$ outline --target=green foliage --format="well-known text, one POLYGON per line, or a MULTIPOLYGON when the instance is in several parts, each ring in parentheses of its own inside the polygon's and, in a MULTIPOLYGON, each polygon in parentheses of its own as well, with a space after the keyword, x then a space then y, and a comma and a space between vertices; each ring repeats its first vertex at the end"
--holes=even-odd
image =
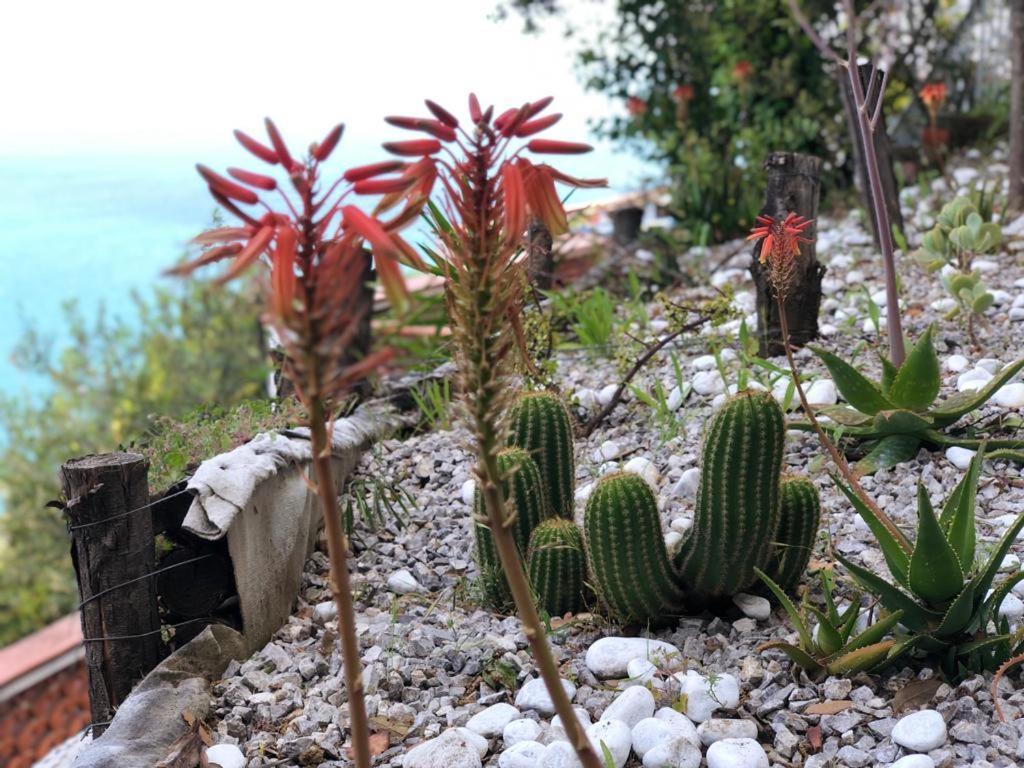
POLYGON ((900 621, 917 649, 933 655, 953 680, 968 674, 995 671, 1004 661, 1024 650, 1024 636, 1010 631, 1007 620, 998 615, 1000 604, 1015 584, 1024 579, 1024 572, 1018 571, 993 586, 1003 560, 1024 525, 1024 515, 1019 516, 994 547, 982 557, 977 557, 975 512, 978 483, 985 454, 983 445, 974 457, 966 473, 937 515, 922 484, 918 490, 918 528, 912 551, 908 555, 888 530, 878 524, 875 515, 849 488, 837 480, 839 486, 868 525, 879 544, 892 577, 891 582, 837 554, 837 558, 866 591, 874 595, 887 610, 903 612, 900 621))
POLYGON ((586 557, 581 533, 572 521, 559 518, 551 518, 540 523, 534 530, 530 538, 527 560, 528 572, 532 586, 538 596, 540 605, 552 616, 561 616, 567 613, 577 613, 582 610, 586 585, 586 557))
POLYGON ((419 386, 410 390, 410 394, 420 412, 422 419, 432 431, 450 429, 451 396, 450 385, 447 379, 440 380, 430 379, 419 386))
POLYGON ((623 622, 659 625, 670 623, 681 615, 684 604, 684 591, 665 549, 656 500, 648 484, 639 476, 627 473, 613 473, 600 479, 586 503, 584 530, 591 577, 601 601, 615 618, 623 622))
POLYGON ((771 578, 785 590, 790 590, 795 587, 807 568, 820 524, 821 511, 820 498, 813 483, 804 478, 787 478, 780 483, 780 513, 774 548, 766 567, 771 578))
POLYGON ((542 391, 522 393, 512 408, 510 419, 509 443, 527 451, 538 467, 550 511, 545 517, 551 515, 572 519, 574 506, 575 463, 571 417, 564 403, 557 395, 542 391))
MULTIPOLYGON (((980 408, 1024 367, 1024 358, 1006 366, 981 390, 958 393, 943 402, 936 402, 940 386, 939 360, 932 341, 933 329, 930 327, 909 352, 903 364, 898 369, 882 357, 883 375, 879 382, 870 380, 849 363, 827 350, 813 349, 829 370, 839 392, 848 405, 825 406, 818 411, 832 420, 822 427, 867 448, 868 452, 854 467, 859 474, 870 474, 914 457, 921 446, 959 446, 977 450, 983 441, 982 436, 952 432, 951 428, 963 417, 980 408)), ((1024 446, 1024 439, 987 439, 989 447, 1005 450, 1004 456, 1011 458, 1024 446)), ((808 430, 812 428, 808 422, 797 422, 789 427, 808 430)))
MULTIPOLYGON (((128 317, 111 317, 105 310, 89 322, 72 303, 64 308, 70 342, 56 353, 52 341, 29 329, 15 350, 14 363, 43 377, 45 384, 43 395, 0 398, 0 432, 6 436, 0 457, 0 586, 0 645, 5 644, 72 610, 77 598, 65 524, 58 510, 44 506, 60 494, 56 476, 59 463, 71 457, 147 441, 150 431, 167 432, 166 423, 153 421, 153 413, 170 418, 181 417, 208 403, 235 404, 260 394, 267 369, 259 338, 258 308, 251 285, 224 290, 201 284, 185 284, 159 288, 150 298, 133 297, 128 317)), ((191 461, 179 445, 179 457, 157 456, 151 488, 158 491, 173 473, 170 465, 191 461)))
POLYGON ((567 321, 571 330, 582 346, 590 348, 604 348, 609 344, 614 329, 615 315, 615 305, 609 293, 602 288, 598 287, 588 291, 578 293, 568 290, 543 292, 551 302, 554 317, 567 321))
POLYGON ((779 649, 810 675, 820 677, 827 675, 849 675, 871 671, 891 663, 911 649, 913 642, 908 640, 898 641, 888 636, 904 616, 900 610, 887 614, 871 625, 858 629, 861 612, 860 595, 855 592, 848 607, 840 612, 833 599, 832 572, 823 569, 820 574, 826 611, 810 606, 805 599, 799 611, 781 586, 759 569, 757 573, 785 609, 798 634, 799 641, 796 645, 782 641, 771 641, 760 646, 758 650, 779 649), (815 629, 811 629, 813 620, 817 622, 815 629))
MULTIPOLYGON (((520 448, 510 447, 498 453, 498 470, 504 479, 502 484, 506 510, 513 519, 512 524, 514 539, 521 556, 525 557, 532 532, 537 525, 549 515, 541 473, 528 452, 520 448)), ((485 601, 497 610, 511 605, 512 597, 489 526, 483 495, 477 487, 474 502, 475 537, 475 550, 482 595, 485 601)))

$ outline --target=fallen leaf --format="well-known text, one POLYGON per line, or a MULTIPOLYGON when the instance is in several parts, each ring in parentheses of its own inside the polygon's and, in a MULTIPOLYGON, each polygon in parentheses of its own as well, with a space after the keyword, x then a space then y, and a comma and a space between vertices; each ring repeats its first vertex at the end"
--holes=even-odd
POLYGON ((851 708, 854 706, 854 702, 847 700, 827 700, 823 702, 818 702, 807 707, 804 711, 805 714, 812 715, 833 715, 851 708))
POLYGON ((923 707, 930 701, 942 682, 934 677, 922 680, 913 680, 899 689, 894 696, 892 705, 893 711, 898 713, 907 709, 917 709, 923 707))
POLYGON ((816 725, 808 728, 807 733, 807 739, 813 751, 818 752, 822 747, 822 734, 820 726, 816 725))
MULTIPOLYGON (((390 745, 390 738, 387 731, 378 731, 370 734, 369 739, 370 756, 377 756, 386 751, 390 745)), ((349 759, 354 759, 354 749, 350 745, 347 750, 349 759)))

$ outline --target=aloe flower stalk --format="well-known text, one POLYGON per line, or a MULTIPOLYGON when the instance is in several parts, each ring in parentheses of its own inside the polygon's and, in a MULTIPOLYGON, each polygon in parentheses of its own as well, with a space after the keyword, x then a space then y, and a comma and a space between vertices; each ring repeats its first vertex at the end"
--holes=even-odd
MULTIPOLYGON (((378 275, 393 303, 401 304, 406 294, 397 260, 420 266, 418 256, 400 251, 380 224, 347 201, 362 174, 350 171, 330 183, 322 178, 323 167, 342 137, 343 125, 337 125, 300 160, 293 156, 274 123, 267 118, 268 145, 238 130, 234 134, 245 149, 269 166, 282 166, 293 192, 285 193, 274 176, 231 167, 227 177, 201 165, 196 167, 216 201, 240 223, 201 233, 194 241, 208 248, 196 259, 170 270, 170 274, 189 275, 202 266, 230 258, 233 262, 218 281, 226 282, 259 263, 266 274, 266 322, 275 330, 285 352, 284 369, 306 411, 311 434, 314 474, 323 514, 330 561, 330 585, 338 610, 339 632, 348 695, 353 757, 356 768, 369 768, 372 760, 348 562, 348 538, 341 524, 334 481, 331 472, 331 445, 328 434, 334 408, 352 385, 376 369, 391 355, 388 350, 378 351, 351 365, 344 364, 344 351, 358 332, 361 316, 356 304, 364 264, 363 240, 372 241, 378 275)), ((388 163, 383 170, 395 170, 405 164, 388 163)))
POLYGON ((379 217, 396 208, 398 212, 382 225, 401 251, 411 250, 392 232, 398 223, 417 217, 437 190, 429 212, 438 240, 437 267, 446 280, 448 312, 453 327, 463 418, 474 434, 477 457, 475 472, 485 514, 479 522, 489 528, 537 665, 570 740, 585 768, 602 768, 599 759, 575 717, 558 675, 513 535, 513 519, 503 497, 497 452, 504 446, 514 391, 510 383, 513 356, 522 341, 520 318, 526 260, 522 248, 529 220, 539 218, 554 236, 568 231, 567 218, 554 184, 558 182, 574 187, 604 186, 604 181, 576 179, 528 156, 542 154, 578 154, 590 150, 587 144, 530 138, 557 122, 558 115, 541 116, 552 100, 548 98, 496 113, 493 107, 483 108, 475 95, 469 95, 469 124, 462 124, 452 113, 431 101, 426 102, 431 118, 395 117, 387 119, 395 127, 427 134, 432 138, 386 143, 384 149, 410 162, 394 176, 376 175, 379 184, 357 183, 357 191, 383 195, 375 211, 379 217))

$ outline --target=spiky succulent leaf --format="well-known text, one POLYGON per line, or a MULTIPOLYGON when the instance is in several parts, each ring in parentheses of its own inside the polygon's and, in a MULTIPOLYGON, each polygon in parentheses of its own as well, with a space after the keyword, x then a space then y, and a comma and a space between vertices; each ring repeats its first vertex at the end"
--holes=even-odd
POLYGON ((973 582, 968 582, 947 609, 940 624, 931 633, 937 638, 947 638, 963 631, 969 626, 978 607, 975 590, 973 582))
POLYGON ((883 436, 896 435, 911 435, 919 437, 932 428, 932 424, 925 418, 911 410, 903 409, 882 411, 875 415, 872 425, 876 433, 883 436))
POLYGON ((956 553, 943 532, 923 484, 918 484, 918 529, 914 550, 911 556, 908 574, 908 583, 912 592, 927 604, 934 606, 944 605, 961 593, 964 587, 964 572, 956 553))
POLYGON ((903 363, 899 368, 889 393, 889 398, 899 407, 917 411, 925 411, 934 401, 940 389, 940 374, 938 358, 932 340, 933 329, 930 325, 907 355, 903 363))
POLYGON ((1024 368, 1024 359, 1020 359, 1006 366, 989 381, 985 387, 973 392, 962 392, 949 398, 930 411, 930 415, 936 427, 940 428, 951 425, 965 415, 984 405, 1003 386, 1024 368))
POLYGON ((827 367, 839 391, 847 402, 860 412, 873 416, 880 411, 893 409, 894 404, 880 392, 878 387, 848 363, 827 350, 811 347, 827 367))
POLYGON ((903 616, 903 611, 896 611, 885 616, 864 629, 861 633, 850 639, 844 646, 844 650, 850 651, 871 645, 882 640, 901 620, 903 616))
POLYGON ((909 629, 916 631, 926 631, 928 627, 936 625, 941 621, 943 614, 930 609, 922 605, 904 591, 886 581, 869 570, 854 563, 837 553, 835 558, 846 567, 861 586, 880 600, 883 606, 892 611, 903 611, 902 623, 909 629))
POLYGON ((888 660, 889 655, 897 643, 891 639, 844 653, 829 662, 825 667, 830 675, 846 675, 869 670, 888 660))
POLYGON ((884 437, 877 442, 867 455, 857 462, 854 467, 859 475, 870 475, 880 470, 894 467, 915 457, 921 446, 921 439, 914 435, 891 434, 884 437))
POLYGON ((813 606, 807 606, 807 610, 816 618, 817 622, 816 645, 822 654, 827 656, 835 653, 841 649, 843 644, 843 640, 838 629, 832 625, 828 618, 818 609, 813 606))
POLYGON ((811 632, 804 618, 780 585, 775 582, 761 569, 755 568, 755 572, 779 601, 786 612, 798 633, 802 648, 813 648, 814 646, 811 632))
POLYGON ((895 537, 882 522, 871 508, 837 475, 833 475, 833 480, 853 506, 855 510, 866 523, 877 541, 891 573, 896 580, 905 586, 908 582, 907 577, 910 564, 910 556, 895 537))
POLYGON ((972 458, 966 474, 957 485, 944 506, 940 523, 965 570, 969 572, 973 567, 976 545, 976 505, 977 487, 983 462, 985 457, 985 451, 983 446, 972 458))
POLYGON ((819 674, 824 668, 808 652, 797 646, 781 641, 771 641, 758 646, 758 651, 773 650, 779 650, 786 654, 792 661, 812 675, 819 674))

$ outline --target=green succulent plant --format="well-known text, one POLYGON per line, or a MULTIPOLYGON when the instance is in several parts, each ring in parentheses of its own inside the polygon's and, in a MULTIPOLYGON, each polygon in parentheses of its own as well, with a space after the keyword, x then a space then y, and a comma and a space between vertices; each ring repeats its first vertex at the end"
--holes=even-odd
POLYGON ((833 599, 833 578, 830 569, 821 569, 820 576, 825 606, 824 612, 804 601, 799 610, 781 587, 759 568, 756 572, 786 611, 798 634, 798 645, 782 641, 772 641, 761 645, 758 650, 779 649, 811 676, 855 674, 872 671, 893 662, 913 646, 913 639, 898 640, 889 636, 902 619, 904 613, 899 610, 886 614, 870 625, 857 632, 861 613, 860 594, 854 594, 848 607, 840 612, 833 599))
POLYGON ((509 444, 527 451, 536 463, 545 489, 550 510, 548 516, 553 515, 569 519, 573 518, 575 469, 571 418, 565 404, 557 395, 544 391, 522 393, 513 407, 510 418, 509 444))
POLYGON ((1024 649, 1024 633, 1010 631, 1007 620, 999 615, 999 607, 1008 593, 1024 576, 1019 570, 993 587, 1004 557, 1024 526, 1024 514, 1019 516, 985 558, 977 558, 975 496, 986 449, 981 445, 964 476, 937 515, 922 484, 918 488, 918 533, 909 548, 889 531, 870 508, 846 485, 836 478, 838 486, 870 528, 879 545, 893 580, 889 581, 839 554, 835 555, 856 581, 889 611, 902 613, 900 621, 916 648, 936 656, 949 676, 955 680, 969 672, 994 671, 1002 662, 1024 649))
POLYGON ((583 538, 579 530, 572 521, 555 517, 544 521, 537 526, 531 535, 527 557, 528 574, 533 588, 538 597, 540 605, 552 616, 561 616, 567 613, 576 613, 583 609, 586 592, 586 560, 583 538))
MULTIPOLYGON (((870 380, 849 363, 825 349, 813 348, 829 371, 839 392, 848 405, 824 406, 818 412, 831 418, 831 423, 821 425, 836 437, 841 436, 867 445, 868 452, 854 467, 860 475, 871 474, 882 468, 889 468, 914 457, 921 446, 942 447, 957 446, 977 450, 984 438, 954 432, 952 428, 960 419, 983 405, 1024 367, 1024 358, 1012 363, 999 372, 980 390, 955 394, 942 402, 936 402, 940 387, 939 360, 932 341, 934 329, 930 327, 909 352, 903 364, 898 369, 882 357, 883 373, 880 382, 870 380)), ((990 457, 1024 461, 1024 439, 989 439, 990 457)), ((813 426, 807 422, 793 422, 791 428, 811 430, 813 426)))

